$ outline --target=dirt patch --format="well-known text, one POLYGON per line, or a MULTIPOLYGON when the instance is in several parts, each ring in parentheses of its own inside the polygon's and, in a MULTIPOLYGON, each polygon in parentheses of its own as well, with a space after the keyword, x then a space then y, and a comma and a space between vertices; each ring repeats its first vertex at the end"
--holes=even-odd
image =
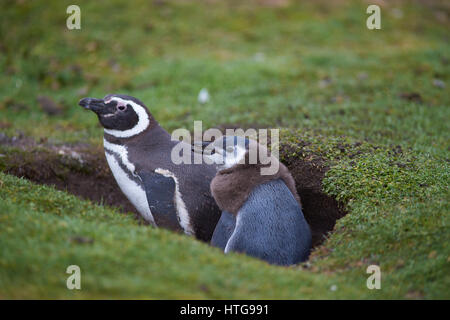
POLYGON ((97 148, 87 145, 66 145, 58 146, 42 143, 37 143, 29 139, 21 137, 6 138, 3 134, 0 138, 1 155, 0 160, 0 169, 5 172, 19 177, 23 177, 39 184, 51 185, 60 190, 66 191, 82 198, 90 200, 96 203, 116 207, 122 212, 132 212, 138 217, 137 211, 122 193, 112 175, 106 162, 102 148, 97 148))
MULTIPOLYGON (((136 210, 123 194, 114 179, 104 156, 103 148, 80 144, 55 146, 45 142, 37 143, 24 137, 8 138, 0 133, 0 170, 19 177, 23 177, 39 184, 50 185, 96 203, 116 207, 122 212, 131 212, 142 221, 136 210)), ((336 220, 346 215, 342 205, 322 191, 322 181, 328 168, 319 157, 301 159, 287 146, 282 146, 279 151, 284 164, 289 168, 295 180, 297 189, 302 201, 304 215, 311 228, 313 236, 313 247, 323 242, 328 232, 333 230, 336 220)))
POLYGON ((339 203, 337 200, 323 192, 322 181, 326 173, 329 168, 325 165, 324 161, 317 157, 311 157, 304 159, 292 155, 292 150, 287 146, 280 146, 280 154, 283 159, 283 163, 287 166, 295 180, 297 191, 301 199, 303 212, 306 219, 310 226, 312 233, 313 246, 317 246, 325 240, 327 233, 332 231, 337 220, 346 215, 343 204, 339 203))

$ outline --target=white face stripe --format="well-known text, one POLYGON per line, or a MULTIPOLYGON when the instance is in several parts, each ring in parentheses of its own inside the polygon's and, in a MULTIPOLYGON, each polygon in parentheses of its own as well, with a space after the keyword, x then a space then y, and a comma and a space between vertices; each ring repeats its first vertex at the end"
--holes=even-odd
POLYGON ((127 104, 131 105, 138 116, 138 123, 132 128, 124 131, 118 130, 108 129, 104 128, 104 132, 115 137, 120 138, 126 138, 131 137, 140 133, 147 129, 150 123, 148 115, 146 111, 143 107, 136 103, 130 100, 126 100, 118 97, 113 97, 105 101, 106 104, 112 101, 116 101, 117 103, 126 105, 127 104))
POLYGON ((194 231, 192 228, 189 215, 184 202, 179 191, 179 186, 178 181, 175 175, 170 171, 165 169, 157 168, 154 173, 158 173, 166 177, 170 177, 174 179, 176 186, 175 201, 176 199, 176 210, 179 220, 179 222, 185 233, 189 235, 195 235, 194 231))
POLYGON ((245 155, 247 151, 246 149, 236 145, 231 153, 219 148, 216 153, 208 156, 207 157, 214 162, 217 166, 219 170, 222 170, 230 168, 237 164, 245 164, 245 155))
POLYGON ((225 162, 223 166, 225 168, 229 168, 239 163, 245 164, 245 155, 247 151, 245 148, 241 148, 240 146, 236 145, 233 150, 232 152, 226 152, 226 150, 225 149, 226 154, 225 158, 225 162))

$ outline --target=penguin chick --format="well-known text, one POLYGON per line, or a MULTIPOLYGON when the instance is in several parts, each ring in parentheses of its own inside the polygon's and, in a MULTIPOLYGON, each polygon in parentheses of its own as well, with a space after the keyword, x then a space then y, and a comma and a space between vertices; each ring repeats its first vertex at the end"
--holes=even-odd
MULTIPOLYGON (((250 163, 249 149, 267 153, 267 149, 254 141, 241 137, 227 136, 216 139, 213 143, 216 151, 209 157, 219 164, 217 173, 211 183, 211 192, 222 213, 221 217, 214 231, 211 244, 223 249, 225 253, 232 251, 244 253, 278 265, 291 265, 304 261, 308 258, 311 246, 311 232, 302 212, 300 199, 295 188, 295 183, 287 168, 279 162, 279 171, 271 175, 261 175, 262 164, 258 155, 256 163, 250 163)), ((275 157, 270 156, 271 161, 278 161, 275 157)))
POLYGON ((136 208, 143 218, 151 224, 160 227, 183 232, 205 241, 209 241, 220 216, 220 211, 216 205, 210 193, 209 185, 216 172, 215 166, 204 164, 175 164, 171 159, 171 152, 174 147, 185 142, 171 140, 171 135, 161 127, 141 101, 131 96, 112 94, 101 99, 87 98, 80 100, 79 105, 95 113, 104 129, 104 146, 106 158, 113 175, 122 191, 136 208))

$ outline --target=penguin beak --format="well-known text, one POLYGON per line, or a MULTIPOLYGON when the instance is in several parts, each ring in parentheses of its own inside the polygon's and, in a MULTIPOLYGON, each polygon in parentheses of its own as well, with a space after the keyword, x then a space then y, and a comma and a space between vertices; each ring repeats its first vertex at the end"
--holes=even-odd
POLYGON ((97 113, 103 109, 104 109, 105 105, 104 101, 102 99, 88 98, 84 98, 79 101, 79 105, 88 110, 90 110, 97 113))
POLYGON ((192 147, 192 151, 196 153, 203 154, 203 153, 208 146, 214 142, 208 141, 194 141, 192 147))

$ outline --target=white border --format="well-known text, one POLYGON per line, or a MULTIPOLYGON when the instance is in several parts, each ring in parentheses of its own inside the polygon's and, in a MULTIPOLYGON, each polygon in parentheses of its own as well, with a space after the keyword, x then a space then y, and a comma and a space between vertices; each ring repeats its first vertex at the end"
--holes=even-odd
POLYGON ((117 101, 118 103, 129 104, 131 105, 138 116, 138 122, 133 128, 126 130, 122 130, 104 129, 104 132, 115 137, 120 138, 126 138, 134 136, 142 132, 147 129, 150 123, 149 117, 145 109, 140 105, 130 100, 126 100, 121 98, 113 97, 104 103, 108 103, 111 101, 117 101))

